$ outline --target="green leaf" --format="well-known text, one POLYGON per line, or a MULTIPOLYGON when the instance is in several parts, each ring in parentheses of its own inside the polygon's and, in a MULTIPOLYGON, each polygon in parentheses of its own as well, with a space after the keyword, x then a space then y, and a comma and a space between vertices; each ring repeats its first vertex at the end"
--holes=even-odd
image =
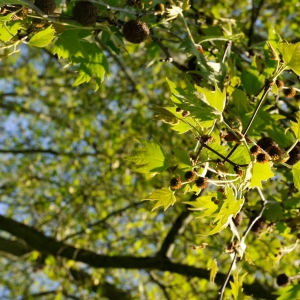
POLYGON ((293 164, 292 170, 294 186, 300 191, 300 161, 298 162, 294 165, 293 164))
POLYGON ((149 141, 142 139, 137 139, 143 146, 143 148, 135 152, 133 156, 127 157, 126 159, 137 164, 137 167, 133 168, 134 171, 142 173, 147 173, 154 177, 158 173, 162 172, 170 166, 167 160, 164 152, 160 143, 153 137, 153 141, 149 141))
POLYGON ((218 268, 216 259, 212 260, 208 268, 208 271, 210 268, 210 281, 213 282, 214 282, 216 275, 218 271, 218 268))
POLYGON ((42 48, 50 44, 53 39, 55 34, 55 30, 51 27, 53 26, 50 26, 45 29, 41 31, 40 31, 31 38, 29 42, 29 45, 37 47, 42 48))
POLYGON ((105 55, 101 49, 99 48, 97 44, 93 43, 86 42, 82 42, 82 44, 86 54, 83 58, 77 58, 73 60, 80 63, 79 70, 79 75, 72 86, 77 86, 85 82, 89 82, 92 77, 95 76, 96 84, 96 90, 99 88, 104 78, 105 73, 108 72, 108 63, 105 55))
POLYGON ((175 201, 176 203, 176 198, 173 192, 168 188, 161 188, 163 189, 159 189, 150 194, 147 198, 146 198, 142 200, 158 201, 152 209, 152 211, 161 206, 163 206, 165 211, 169 206, 174 205, 175 201))
MULTIPOLYGON (((298 113, 297 122, 295 122, 291 121, 291 128, 295 134, 295 135, 298 140, 300 140, 300 111, 298 111, 298 113)), ((300 64, 300 61, 299 62, 300 64)))
POLYGON ((71 58, 72 56, 79 57, 83 57, 85 56, 85 52, 79 40, 78 33, 74 30, 65 30, 62 34, 58 36, 58 38, 55 43, 53 50, 53 54, 57 54, 59 59, 60 58, 71 58))
POLYGON ((231 292, 235 300, 243 300, 250 299, 250 296, 247 296, 243 294, 243 290, 242 286, 243 282, 244 279, 247 274, 248 273, 243 274, 240 278, 239 275, 239 273, 237 273, 233 275, 234 282, 230 281, 231 288, 231 292))
POLYGON ((277 291, 272 294, 278 295, 280 296, 276 299, 279 300, 287 300, 296 299, 300 299, 300 285, 298 284, 296 285, 289 285, 285 287, 281 288, 277 291))
POLYGON ((0 22, 0 39, 2 42, 6 42, 12 39, 17 33, 20 28, 21 28, 22 24, 20 21, 10 21, 10 22, 3 23, 5 22, 0 22))
POLYGON ((215 108, 221 115, 223 111, 225 106, 226 96, 225 89, 222 93, 216 84, 215 82, 215 91, 211 91, 207 89, 202 88, 198 86, 196 86, 197 91, 201 92, 205 97, 205 99, 209 104, 210 106, 214 108, 215 108))
POLYGON ((300 75, 300 42, 293 44, 291 44, 285 41, 279 42, 278 49, 282 56, 282 58, 287 67, 291 68, 299 77, 300 75))
POLYGON ((262 186, 261 181, 265 181, 271 178, 275 175, 271 170, 271 166, 270 163, 262 164, 257 162, 253 164, 251 163, 252 168, 251 173, 252 171, 252 175, 249 188, 250 187, 253 188, 255 187, 262 188, 262 186))
POLYGON ((200 215, 197 215, 196 219, 197 218, 201 218, 205 217, 210 216, 216 212, 218 210, 219 206, 215 204, 213 200, 211 199, 215 198, 220 201, 222 200, 222 197, 220 193, 215 192, 213 193, 208 193, 207 195, 198 197, 197 196, 196 201, 193 201, 183 202, 193 207, 188 209, 195 211, 200 211, 200 215))
POLYGON ((234 194, 233 190, 228 187, 227 186, 225 190, 226 194, 226 199, 221 207, 220 211, 213 222, 218 224, 208 233, 208 235, 212 235, 221 231, 227 227, 231 218, 236 216, 236 215, 241 209, 244 203, 244 198, 236 200, 234 194))

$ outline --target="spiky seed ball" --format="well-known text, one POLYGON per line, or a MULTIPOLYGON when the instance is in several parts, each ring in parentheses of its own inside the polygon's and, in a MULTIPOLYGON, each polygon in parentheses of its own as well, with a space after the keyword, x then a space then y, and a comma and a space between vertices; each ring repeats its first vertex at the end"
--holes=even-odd
POLYGON ((234 170, 239 177, 242 177, 243 176, 243 172, 241 168, 242 167, 236 166, 235 165, 234 170))
POLYGON ((97 20, 98 10, 98 8, 88 1, 80 1, 76 2, 72 12, 74 17, 81 25, 86 26, 91 26, 95 24, 97 20))
POLYGON ((281 274, 277 276, 277 280, 276 281, 278 286, 283 287, 287 286, 290 282, 290 278, 285 274, 283 274, 285 273, 281 274))
POLYGON ((263 164, 268 162, 269 160, 269 158, 267 154, 263 153, 259 153, 256 157, 258 163, 259 163, 263 164))
POLYGON ((178 113, 182 112, 184 112, 182 111, 184 110, 179 107, 177 107, 176 110, 176 112, 180 112, 178 113))
POLYGON ((260 153, 261 149, 258 145, 253 145, 250 149, 251 154, 255 156, 260 153))
POLYGON ((170 184, 171 189, 174 190, 180 189, 182 186, 182 182, 180 178, 179 177, 175 177, 171 179, 170 184))
POLYGON ((212 136, 204 135, 202 137, 201 135, 200 142, 203 144, 207 144, 212 142, 213 141, 213 137, 212 136))
POLYGON ((257 143, 257 145, 261 147, 262 149, 266 151, 269 148, 274 145, 278 146, 277 145, 272 139, 273 138, 267 137, 262 137, 257 143))
POLYGON ((289 89, 284 89, 283 92, 286 98, 293 98, 296 94, 296 90, 293 88, 287 88, 289 89))
POLYGON ((273 161, 274 160, 279 160, 283 152, 279 147, 274 145, 267 149, 267 153, 269 154, 273 161))
POLYGON ((205 20, 206 24, 209 25, 214 25, 215 21, 215 19, 211 16, 207 16, 205 20))
POLYGON ((207 180, 209 179, 206 177, 199 177, 195 182, 195 183, 197 187, 202 189, 202 190, 206 188, 208 184, 207 180))
POLYGON ((188 111, 183 111, 182 113, 182 117, 185 118, 189 116, 190 114, 190 112, 188 111))
POLYGON ((165 9, 164 4, 160 3, 157 3, 154 8, 155 14, 157 15, 161 15, 164 11, 165 9))
POLYGON ((136 20, 130 20, 124 24, 123 29, 123 34, 126 40, 132 43, 138 44, 146 40, 148 37, 150 33, 149 29, 146 23, 136 20))
MULTIPOLYGON (((254 223, 254 224, 251 229, 252 232, 261 233, 267 226, 267 225, 264 218, 263 217, 259 219, 254 223)), ((253 219, 251 219, 250 222, 251 224, 253 221, 253 219)))
POLYGON ((293 165, 297 163, 300 159, 300 148, 299 146, 295 146, 289 153, 289 158, 286 162, 286 164, 291 165, 293 165))
POLYGON ((276 84, 279 92, 280 91, 283 89, 284 85, 283 81, 281 80, 276 80, 276 84))
POLYGON ((186 181, 188 182, 192 182, 195 181, 195 180, 197 176, 195 172, 193 171, 187 171, 184 176, 186 181))
POLYGON ((53 13, 56 7, 56 5, 55 0, 35 0, 34 4, 41 10, 46 14, 48 15, 53 13))
POLYGON ((243 214, 244 213, 240 212, 235 216, 237 217, 233 218, 233 221, 235 225, 236 226, 238 227, 242 222, 243 218, 243 214))

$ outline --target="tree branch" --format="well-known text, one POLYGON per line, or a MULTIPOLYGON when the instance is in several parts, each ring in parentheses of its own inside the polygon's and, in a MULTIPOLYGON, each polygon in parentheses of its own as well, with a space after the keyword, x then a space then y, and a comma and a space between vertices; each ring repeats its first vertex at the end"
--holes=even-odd
MULTIPOLYGON (((55 256, 59 256, 79 262, 85 263, 94 268, 109 268, 142 269, 166 271, 172 272, 191 277, 196 277, 209 280, 209 272, 207 269, 199 268, 179 263, 175 263, 159 257, 149 257, 117 256, 102 255, 88 250, 77 248, 72 246, 55 240, 54 238, 45 236, 42 232, 23 224, 1 215, 0 216, 0 229, 5 231, 23 240, 31 247, 45 254, 50 254, 55 256)), ((246 293, 251 294, 255 297, 272 300, 277 298, 272 295, 273 289, 266 290, 257 282, 250 284, 246 284, 243 286, 246 293)), ((226 278, 226 274, 218 273, 215 280, 216 284, 221 285, 226 278)))

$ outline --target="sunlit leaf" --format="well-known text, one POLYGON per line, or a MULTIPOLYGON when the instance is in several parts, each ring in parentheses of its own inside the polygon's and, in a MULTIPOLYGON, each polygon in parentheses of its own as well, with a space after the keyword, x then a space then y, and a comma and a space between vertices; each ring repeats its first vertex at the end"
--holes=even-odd
POLYGON ((157 201, 157 202, 152 209, 152 211, 161 206, 163 206, 165 210, 176 202, 176 198, 173 192, 168 188, 162 188, 151 193, 148 197, 143 199, 144 200, 157 201))
POLYGON ((137 166, 133 170, 137 172, 144 173, 149 173, 153 176, 157 174, 162 172, 169 167, 169 164, 166 157, 161 145, 153 136, 153 141, 148 141, 144 139, 136 139, 144 146, 138 150, 131 156, 126 158, 128 160, 135 163, 137 166))
POLYGON ((49 26, 45 29, 40 31, 31 38, 29 42, 29 45, 37 47, 42 48, 50 44, 54 37, 55 31, 52 27, 53 26, 49 26))
POLYGON ((279 42, 278 49, 282 56, 282 58, 287 67, 291 68, 299 77, 300 75, 300 42, 293 44, 289 43, 285 41, 279 42))
POLYGON ((297 189, 300 190, 300 161, 298 162, 294 165, 293 165, 292 169, 293 179, 294 184, 297 189))
POLYGON ((252 165, 252 177, 250 183, 250 187, 254 188, 255 187, 262 188, 262 181, 265 181, 271 178, 275 175, 271 170, 271 166, 270 163, 262 164, 257 162, 252 165))
POLYGON ((239 277, 239 273, 237 273, 233 275, 233 278, 234 282, 230 281, 231 288, 231 292, 235 300, 243 300, 250 299, 250 296, 247 296, 243 294, 243 289, 242 287, 243 281, 247 273, 246 273, 239 277))
POLYGON ((228 187, 227 186, 225 190, 226 194, 226 199, 223 204, 213 223, 217 225, 208 233, 208 235, 212 235, 221 231, 227 227, 229 223, 230 219, 228 219, 236 216, 236 215, 241 209, 244 203, 244 198, 240 199, 235 198, 233 190, 228 187))

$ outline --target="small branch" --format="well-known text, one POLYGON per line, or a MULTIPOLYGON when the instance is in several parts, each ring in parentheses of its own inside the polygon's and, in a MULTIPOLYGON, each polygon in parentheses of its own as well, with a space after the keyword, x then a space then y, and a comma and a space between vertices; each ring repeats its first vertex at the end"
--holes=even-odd
POLYGON ((229 280, 234 266, 235 266, 237 258, 237 252, 235 252, 234 256, 229 269, 225 280, 223 284, 219 293, 219 296, 215 299, 218 300, 222 300, 223 298, 226 286, 229 280))
POLYGON ((179 70, 183 72, 187 72, 188 70, 186 67, 178 63, 173 60, 171 55, 169 51, 163 44, 161 41, 161 39, 155 35, 153 29, 150 30, 151 35, 150 35, 155 43, 159 46, 166 56, 166 61, 170 62, 171 63, 179 70))
POLYGON ((225 63, 226 59, 226 57, 230 55, 230 51, 232 43, 231 41, 227 41, 225 44, 225 48, 224 53, 222 58, 222 62, 225 63))
POLYGON ((160 282, 160 281, 156 276, 154 273, 155 272, 149 272, 149 275, 152 280, 153 281, 160 287, 164 295, 167 300, 171 300, 171 299, 166 289, 166 286, 160 282))

